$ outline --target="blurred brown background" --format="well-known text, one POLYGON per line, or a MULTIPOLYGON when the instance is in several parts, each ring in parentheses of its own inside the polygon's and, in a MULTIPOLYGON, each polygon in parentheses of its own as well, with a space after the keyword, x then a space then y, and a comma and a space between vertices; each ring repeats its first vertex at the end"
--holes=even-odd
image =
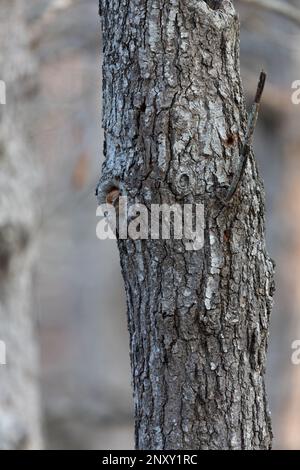
MULTIPOLYGON (((37 63, 38 88, 27 107, 26 124, 43 180, 38 200, 42 215, 39 230, 39 256, 35 265, 33 311, 37 323, 41 366, 43 420, 45 447, 53 449, 127 449, 133 447, 133 429, 128 345, 125 304, 116 243, 97 240, 95 232, 97 220, 94 192, 101 167, 101 36, 97 0, 23 0, 32 53, 37 63)), ((268 73, 268 84, 255 137, 256 156, 259 162, 266 189, 267 233, 268 248, 277 265, 277 290, 271 330, 267 379, 276 448, 300 449, 300 367, 291 364, 292 342, 300 337, 300 140, 299 127, 300 106, 291 104, 292 83, 300 77, 300 22, 295 18, 259 7, 256 2, 242 0, 234 2, 241 18, 241 62, 245 89, 250 102, 256 86, 257 79, 262 66, 268 73)), ((300 9, 299 1, 285 3, 300 9)))

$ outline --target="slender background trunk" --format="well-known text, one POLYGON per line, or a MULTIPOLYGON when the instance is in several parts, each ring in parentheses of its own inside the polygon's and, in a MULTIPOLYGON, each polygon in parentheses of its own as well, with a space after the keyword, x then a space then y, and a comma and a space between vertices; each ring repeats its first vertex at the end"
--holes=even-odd
POLYGON ((36 205, 34 199, 39 177, 26 136, 24 126, 26 113, 25 102, 35 89, 35 69, 28 47, 26 30, 22 13, 22 2, 18 0, 0 0, 0 79, 6 83, 7 95, 6 104, 0 105, 0 340, 6 345, 6 365, 0 365, 0 449, 38 449, 41 445, 39 406, 39 397, 36 374, 37 368, 35 343, 31 305, 32 266, 34 251, 34 234, 37 229, 36 205))
POLYGON ((99 203, 104 200, 108 191, 117 186, 121 194, 128 197, 129 203, 139 202, 149 206, 153 203, 203 203, 205 208, 205 241, 203 250, 188 251, 183 240, 119 240, 120 255, 127 299, 136 429, 136 447, 140 449, 265 449, 271 446, 271 429, 264 384, 265 363, 269 320, 273 290, 273 264, 265 250, 263 192, 253 155, 249 157, 244 177, 234 198, 221 214, 218 196, 231 181, 238 164, 247 123, 239 69, 239 22, 231 1, 161 0, 102 0, 99 5, 102 18, 104 49, 103 76, 105 154, 106 158, 98 191, 99 203))

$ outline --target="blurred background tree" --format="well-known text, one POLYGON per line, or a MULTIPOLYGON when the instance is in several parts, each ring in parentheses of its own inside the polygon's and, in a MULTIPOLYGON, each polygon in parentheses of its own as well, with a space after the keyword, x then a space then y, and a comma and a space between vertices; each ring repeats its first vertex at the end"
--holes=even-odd
POLYGON ((6 85, 6 104, 0 104, 0 338, 6 346, 6 365, 0 366, 0 449, 31 449, 41 447, 40 399, 37 372, 37 360, 31 299, 32 295, 32 269, 36 244, 36 233, 38 225, 38 210, 36 199, 39 181, 39 172, 28 140, 27 103, 33 99, 37 85, 36 77, 37 68, 29 49, 28 36, 20 0, 2 0, 0 4, 0 68, 1 78, 6 85))

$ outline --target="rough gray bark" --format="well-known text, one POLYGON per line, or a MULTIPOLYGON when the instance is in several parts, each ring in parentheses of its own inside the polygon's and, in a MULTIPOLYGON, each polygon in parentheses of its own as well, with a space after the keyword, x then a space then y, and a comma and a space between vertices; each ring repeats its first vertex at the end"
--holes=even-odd
POLYGON ((0 78, 5 81, 7 89, 6 105, 0 105, 0 322, 0 340, 6 344, 6 365, 0 365, 0 449, 40 449, 41 441, 39 407, 39 398, 36 373, 36 354, 30 305, 31 297, 31 273, 34 250, 34 232, 36 228, 35 192, 39 178, 26 137, 23 124, 26 120, 26 96, 33 90, 35 69, 29 54, 20 0, 0 0, 0 20, 1 24, 0 35, 0 78))
POLYGON ((273 264, 265 250, 263 189, 251 151, 243 179, 233 201, 219 214, 220 205, 219 198, 229 186, 238 163, 247 123, 239 65, 239 21, 231 1, 175 0, 103 0, 99 2, 102 19, 104 49, 103 74, 105 161, 98 189, 99 203, 115 187, 132 202, 150 203, 203 203, 205 207, 205 247, 200 251, 187 251, 183 240, 118 240, 127 300, 135 409, 137 449, 267 449, 271 447, 272 435, 265 390, 264 379, 269 320, 273 290, 273 264))

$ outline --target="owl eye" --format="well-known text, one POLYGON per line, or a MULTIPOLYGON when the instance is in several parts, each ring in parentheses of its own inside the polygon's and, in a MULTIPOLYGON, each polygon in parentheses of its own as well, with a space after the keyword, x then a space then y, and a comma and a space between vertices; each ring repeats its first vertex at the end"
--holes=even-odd
POLYGON ((114 186, 109 192, 106 197, 106 203, 110 204, 115 205, 119 197, 120 193, 119 189, 115 187, 114 186))

